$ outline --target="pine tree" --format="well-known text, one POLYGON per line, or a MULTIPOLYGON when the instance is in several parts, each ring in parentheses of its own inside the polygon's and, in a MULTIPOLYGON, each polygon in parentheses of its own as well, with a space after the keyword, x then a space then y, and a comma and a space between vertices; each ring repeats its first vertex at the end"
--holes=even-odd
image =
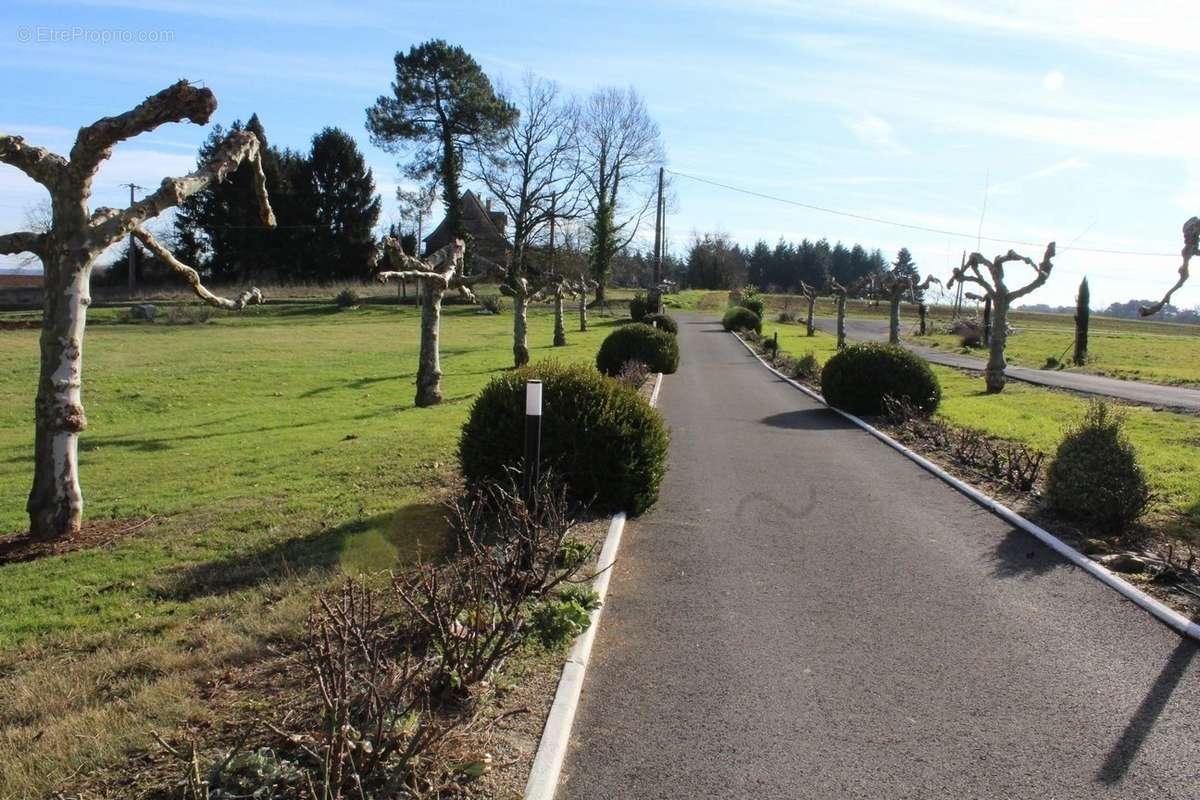
MULTIPOLYGON (((917 287, 921 282, 921 277, 910 252, 906 247, 902 247, 898 252, 895 260, 892 264, 892 269, 897 278, 907 277, 911 282, 912 286, 917 287)), ((915 293, 917 303, 924 301, 924 289, 916 289, 915 293)))
POLYGON ((404 169, 410 178, 424 180, 435 174, 440 177, 448 227, 456 238, 466 238, 462 217, 460 182, 463 148, 468 145, 487 146, 518 116, 517 108, 496 94, 490 81, 479 65, 463 48, 450 45, 442 40, 432 40, 410 48, 407 54, 397 52, 394 58, 395 72, 391 95, 380 96, 367 111, 367 128, 374 143, 391 152, 409 151, 412 157, 404 169))
POLYGON ((374 231, 381 211, 381 201, 375 190, 372 171, 366 167, 364 159, 353 139, 345 132, 336 128, 326 128, 313 138, 308 164, 315 206, 314 245, 325 265, 320 277, 364 277, 368 274, 375 248, 374 231))

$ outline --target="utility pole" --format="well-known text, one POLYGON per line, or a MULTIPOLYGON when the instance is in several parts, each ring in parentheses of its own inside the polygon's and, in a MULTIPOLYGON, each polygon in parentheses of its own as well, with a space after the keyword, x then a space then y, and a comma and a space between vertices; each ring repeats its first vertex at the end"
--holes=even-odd
MULTIPOLYGON (((136 245, 132 231, 129 236, 128 255, 128 295, 132 299, 136 289, 136 245)), ((120 186, 128 187, 130 191, 130 207, 135 203, 135 190, 145 190, 145 188, 131 182, 120 186)))
POLYGON ((653 285, 649 294, 652 313, 661 313, 661 297, 660 286, 662 282, 663 230, 663 217, 664 207, 663 203, 664 167, 660 166, 658 178, 656 213, 655 238, 652 279, 653 285))

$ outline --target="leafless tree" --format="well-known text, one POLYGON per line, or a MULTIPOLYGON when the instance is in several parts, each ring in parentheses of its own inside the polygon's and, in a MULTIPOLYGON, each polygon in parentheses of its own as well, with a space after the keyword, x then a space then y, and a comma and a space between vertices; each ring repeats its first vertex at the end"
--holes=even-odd
POLYGON ((256 288, 248 290, 234 301, 209 293, 194 270, 176 260, 141 225, 198 192, 231 176, 242 164, 250 164, 263 224, 273 226, 276 222, 268 200, 258 140, 251 131, 231 133, 211 159, 191 175, 165 179, 156 191, 125 209, 101 208, 91 211, 88 204, 95 175, 117 143, 151 131, 168 122, 207 123, 218 103, 211 90, 181 81, 148 98, 129 112, 101 119, 79 131, 68 158, 30 144, 20 136, 0 134, 0 161, 15 167, 46 188, 50 195, 52 215, 49 231, 20 231, 0 236, 0 254, 33 253, 43 262, 44 300, 40 374, 36 401, 35 474, 27 506, 32 535, 43 537, 65 536, 79 530, 83 504, 78 477, 77 451, 78 435, 87 426, 81 399, 82 348, 93 263, 105 249, 132 233, 188 282, 200 298, 211 305, 238 310, 263 298, 256 288))
POLYGON ((1178 271, 1179 277, 1175 284, 1169 289, 1162 300, 1149 306, 1139 307, 1139 314, 1144 317, 1157 313, 1170 302, 1172 295, 1185 284, 1189 277, 1189 268, 1190 258, 1195 255, 1200 255, 1200 217, 1192 217, 1183 225, 1184 246, 1181 251, 1182 263, 1178 271))
POLYGON ((571 283, 571 287, 575 294, 578 300, 579 323, 581 332, 586 332, 588 329, 587 302, 588 293, 595 290, 598 284, 594 281, 588 278, 586 274, 581 272, 578 278, 571 283))
POLYGON ((941 286, 941 280, 929 275, 919 285, 914 281, 911 275, 900 273, 894 269, 877 276, 871 276, 870 294, 877 299, 882 298, 889 302, 889 344, 900 345, 900 321, 899 312, 900 304, 906 296, 914 303, 918 302, 918 293, 928 289, 933 282, 941 286))
POLYGON ((821 293, 817 288, 810 286, 802 281, 800 284, 800 288, 807 301, 806 324, 806 336, 810 337, 814 336, 814 309, 816 300, 821 293))
POLYGON ((972 283, 981 287, 986 298, 992 301, 992 331, 989 346, 989 356, 985 370, 985 382, 988 393, 1002 392, 1006 382, 1005 350, 1008 330, 1007 315, 1012 302, 1031 293, 1047 281, 1053 268, 1052 261, 1056 251, 1056 244, 1052 242, 1047 245, 1042 261, 1038 263, 1011 250, 990 260, 977 253, 972 253, 964 266, 955 269, 946 286, 950 289, 956 281, 964 284, 972 283), (1005 282, 1005 263, 1022 262, 1035 269, 1035 276, 1031 281, 1018 289, 1010 289, 1005 282), (982 270, 981 266, 987 269, 987 277, 982 270))
POLYGON ((838 350, 844 349, 846 340, 845 329, 845 315, 846 299, 849 288, 839 283, 836 278, 831 275, 829 279, 829 292, 835 297, 836 309, 836 334, 837 342, 836 346, 838 350))
POLYGON ((564 317, 564 298, 577 296, 574 284, 564 276, 558 273, 546 276, 542 287, 533 297, 537 300, 542 300, 546 298, 553 298, 555 319, 553 346, 558 347, 567 345, 565 334, 564 317))
POLYGON ((501 280, 501 292, 513 299, 513 350, 515 367, 529 362, 527 309, 529 300, 536 291, 530 280, 529 249, 545 241, 557 221, 574 218, 580 210, 580 157, 578 145, 579 109, 573 101, 562 98, 556 83, 527 74, 517 97, 508 99, 520 110, 520 117, 506 128, 498 147, 478 152, 469 177, 481 182, 504 209, 512 222, 512 253, 506 264, 493 269, 501 280))
POLYGON ((602 303, 613 256, 635 238, 643 218, 655 199, 654 182, 658 167, 665 157, 658 126, 650 116, 642 99, 633 88, 623 89, 610 87, 597 90, 583 107, 580 138, 591 238, 591 273, 597 283, 596 300, 602 303))
POLYGON ((377 279, 385 284, 389 279, 417 281, 419 302, 421 309, 421 329, 415 406, 426 407, 442 402, 439 340, 441 303, 445 292, 453 287, 471 302, 476 301, 468 280, 463 274, 464 242, 459 238, 424 259, 419 259, 404 253, 400 242, 392 236, 384 240, 384 253, 389 264, 400 269, 377 273, 377 279))

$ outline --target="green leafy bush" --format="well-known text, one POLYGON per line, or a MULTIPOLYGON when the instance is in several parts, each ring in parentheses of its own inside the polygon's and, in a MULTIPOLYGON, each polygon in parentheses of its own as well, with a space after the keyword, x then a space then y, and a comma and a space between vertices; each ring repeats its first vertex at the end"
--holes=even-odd
POLYGON ((850 346, 836 354, 827 361, 821 373, 821 389, 826 401, 835 407, 854 414, 883 414, 883 398, 887 396, 910 403, 926 414, 930 414, 937 408, 941 398, 941 387, 936 377, 925 360, 912 352, 896 346, 874 343, 865 343, 850 346))
POLYGON ((639 292, 630 300, 629 307, 631 319, 635 322, 642 322, 648 313, 649 309, 649 304, 645 296, 639 292))
POLYGON ((349 288, 345 288, 338 292, 334 299, 334 303, 338 308, 347 309, 357 307, 362 301, 361 295, 353 289, 349 288))
POLYGON ((531 629, 546 649, 555 649, 570 642, 576 636, 585 631, 590 625, 590 618, 588 610, 575 600, 566 598, 545 600, 535 608, 530 617, 531 629))
POLYGON ((797 379, 815 380, 820 375, 822 367, 819 360, 812 351, 806 353, 795 362, 790 377, 797 379))
POLYGON ((644 363, 651 372, 673 373, 678 369, 679 357, 678 343, 675 336, 642 323, 632 323, 618 328, 608 335, 602 343, 596 358, 597 369, 609 376, 619 375, 627 361, 634 360, 644 363))
POLYGON ((1124 416, 1110 404, 1102 401, 1093 401, 1079 424, 1067 431, 1047 472, 1044 501, 1048 510, 1072 521, 1100 528, 1104 533, 1119 534, 1127 532, 1147 508, 1151 497, 1145 474, 1137 461, 1135 452, 1124 432, 1124 416))
POLYGON ((747 284, 741 290, 738 297, 734 302, 734 307, 742 307, 754 312, 757 317, 761 320, 764 314, 764 304, 760 297, 759 289, 752 284, 747 284))
POLYGON ((734 306, 726 311, 722 320, 722 325, 726 331, 753 331, 760 334, 762 324, 760 315, 746 308, 739 306, 734 306))
POLYGON ((642 318, 641 322, 673 335, 678 334, 678 326, 674 319, 668 315, 659 313, 660 314, 648 314, 642 318))
POLYGON ((479 298, 479 304, 481 309, 491 314, 496 315, 504 313, 507 307, 504 298, 500 295, 494 294, 492 295, 481 295, 479 298))
POLYGON ((637 515, 654 503, 666 466, 668 435, 663 419, 636 392, 582 364, 568 366, 545 362, 496 376, 477 396, 461 435, 458 455, 467 481, 504 480, 523 457, 525 413, 525 381, 532 379, 543 380, 543 423, 542 462, 568 484, 573 497, 582 502, 592 502, 595 510, 603 512, 624 510, 637 515))

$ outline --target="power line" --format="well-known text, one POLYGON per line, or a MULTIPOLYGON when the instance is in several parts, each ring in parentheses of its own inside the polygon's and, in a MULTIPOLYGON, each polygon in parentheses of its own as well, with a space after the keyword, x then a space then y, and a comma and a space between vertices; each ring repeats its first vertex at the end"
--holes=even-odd
MULTIPOLYGON (((1013 244, 1037 247, 1043 247, 1045 243, 984 236, 902 222, 824 207, 767 194, 668 169, 666 171, 674 175, 739 193, 833 215, 906 229, 979 241, 986 241, 1004 244, 1013 244)), ((1177 258, 1179 253, 1145 252, 1098 248, 1074 247, 1076 251, 1102 254, 1173 258, 1177 258)))

